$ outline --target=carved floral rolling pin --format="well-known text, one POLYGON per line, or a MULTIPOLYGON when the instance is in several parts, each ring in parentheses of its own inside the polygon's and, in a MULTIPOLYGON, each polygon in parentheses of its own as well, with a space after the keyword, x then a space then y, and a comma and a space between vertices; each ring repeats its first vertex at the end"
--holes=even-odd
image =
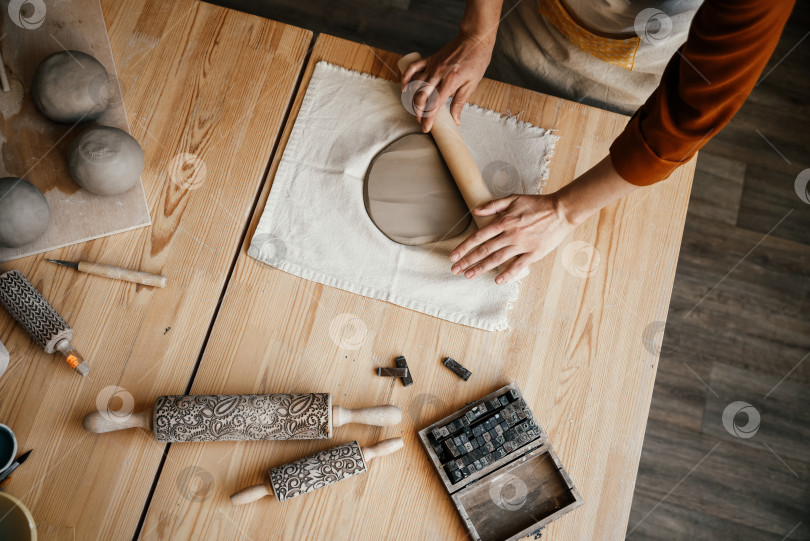
POLYGON ((361 448, 356 441, 335 447, 285 465, 270 469, 265 483, 246 488, 232 495, 231 500, 234 505, 241 505, 256 501, 273 493, 278 501, 284 501, 305 494, 367 471, 367 464, 374 458, 392 453, 402 448, 405 444, 400 437, 382 441, 373 446, 361 448))
POLYGON ((103 433, 131 428, 153 430, 158 442, 194 442, 219 441, 326 439, 332 436, 333 428, 352 423, 382 426, 396 425, 401 421, 402 413, 398 406, 388 405, 351 410, 332 405, 330 393, 309 393, 305 394, 231 395, 161 396, 155 402, 154 409, 119 418, 99 411, 87 414, 83 421, 84 428, 90 432, 103 433))

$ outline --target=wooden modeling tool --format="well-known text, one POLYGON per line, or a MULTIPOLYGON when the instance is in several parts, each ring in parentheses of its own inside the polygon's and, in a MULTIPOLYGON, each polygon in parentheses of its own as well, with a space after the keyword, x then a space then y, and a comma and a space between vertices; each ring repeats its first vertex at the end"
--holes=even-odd
POLYGON ((392 438, 380 442, 373 446, 361 448, 356 441, 338 446, 288 464, 270 469, 264 483, 252 486, 239 491, 231 496, 231 502, 235 505, 242 505, 256 501, 267 495, 275 494, 277 501, 284 501, 305 494, 367 471, 367 464, 374 458, 390 454, 402 448, 405 444, 401 438, 392 438))
POLYGON ((331 394, 325 393, 297 394, 162 396, 155 401, 153 409, 124 416, 119 413, 93 412, 85 416, 83 423, 85 429, 94 433, 103 433, 131 428, 153 430, 157 440, 163 442, 184 442, 323 439, 332 437, 333 428, 352 423, 380 426, 389 426, 401 423, 402 413, 398 407, 391 405, 371 407, 353 410, 331 405, 331 394))
POLYGON ((161 288, 166 287, 167 283, 166 277, 154 274, 84 261, 78 262, 73 262, 61 260, 45 259, 45 260, 56 264, 73 268, 80 272, 108 278, 161 288))
MULTIPOLYGON (((430 132, 467 206, 471 210, 484 205, 495 199, 485 182, 481 173, 455 122, 452 117, 447 104, 435 104, 438 109, 430 132)), ((412 63, 422 58, 419 53, 413 52, 401 58, 398 62, 398 67, 401 73, 405 72, 412 63)), ((497 216, 479 216, 473 213, 472 216, 479 230, 493 222, 497 216)), ((508 268, 516 257, 501 264, 500 268, 508 268)), ((515 279, 523 278, 529 273, 526 267, 515 279)))
POLYGON ((80 353, 71 346, 73 331, 65 321, 28 280, 19 271, 13 270, 0 275, 0 303, 46 353, 52 354, 58 351, 63 354, 68 365, 82 376, 86 376, 91 369, 80 353))

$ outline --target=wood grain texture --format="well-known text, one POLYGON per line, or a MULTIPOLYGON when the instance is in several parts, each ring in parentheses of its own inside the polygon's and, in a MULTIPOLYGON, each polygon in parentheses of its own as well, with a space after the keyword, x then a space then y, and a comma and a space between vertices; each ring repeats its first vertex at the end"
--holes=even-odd
MULTIPOLYGON (((189 1, 103 1, 103 9, 133 134, 144 146, 146 161, 143 180, 154 223, 149 227, 49 253, 50 258, 84 260, 164 274, 170 286, 159 290, 91 276, 45 262, 38 256, 17 260, 5 267, 21 270, 75 330, 74 344, 94 366, 88 378, 79 378, 40 350, 4 311, 0 311, 0 337, 11 352, 11 365, 0 381, 0 419, 14 428, 21 445, 36 451, 9 483, 8 492, 21 498, 41 523, 74 528, 76 540, 133 539, 166 445, 156 442, 152 434, 137 429, 96 436, 82 429, 81 420, 86 413, 101 408, 138 411, 151 406, 158 395, 184 393, 197 361, 263 179, 311 39, 309 32, 203 3, 189 1), (194 175, 177 163, 176 156, 196 155, 194 175)), ((180 481, 194 476, 191 470, 180 481)))
POLYGON ((0 95, 0 177, 11 176, 23 177, 41 190, 50 204, 51 222, 43 236, 31 244, 16 248, 0 248, 0 262, 9 260, 149 225, 150 217, 142 182, 123 194, 112 196, 94 195, 79 187, 68 172, 66 154, 71 141, 83 130, 93 124, 115 127, 131 133, 99 0, 70 0, 62 2, 27 2, 27 9, 40 5, 42 10, 21 9, 19 25, 11 19, 18 14, 11 4, 0 11, 0 33, 3 37, 3 56, 11 77, 12 93, 0 95), (36 109, 30 91, 36 68, 47 55, 64 50, 77 50, 91 55, 104 65, 109 77, 108 81, 100 81, 96 91, 110 93, 107 109, 94 123, 60 124, 49 120, 36 109), (44 18, 38 27, 37 23, 40 12, 44 18), (25 22, 28 13, 33 24, 25 22))
MULTIPOLYGON (((216 539, 228 537, 263 538, 272 524, 274 539, 465 539, 464 528, 417 440, 416 431, 511 381, 517 381, 586 504, 547 527, 549 539, 620 539, 624 537, 658 357, 644 345, 650 324, 665 321, 693 173, 693 162, 680 169, 669 181, 638 191, 587 221, 553 254, 537 264, 521 287, 521 297, 511 314, 514 329, 507 333, 490 333, 453 324, 386 303, 299 279, 247 257, 246 249, 261 213, 254 215, 193 387, 194 393, 267 392, 276 388, 298 393, 315 387, 330 391, 340 403, 356 408, 374 402, 399 404, 406 414, 398 428, 347 427, 340 437, 364 443, 402 434, 405 450, 376 465, 368 474, 278 506, 269 500, 234 509, 227 496, 242 487, 262 482, 268 457, 281 464, 330 447, 326 442, 258 442, 171 447, 144 524, 143 539, 216 539), (416 384, 409 387, 373 375, 373 367, 398 355, 406 355, 410 369, 420 374, 416 384), (212 489, 196 500, 182 497, 174 481, 192 469, 204 475, 212 489), (563 261, 579 261, 576 253, 562 256, 572 241, 593 244, 600 257, 566 268, 563 261), (475 376, 463 383, 440 363, 449 354, 471 369, 475 376), (347 322, 345 330, 332 322, 347 322)), ((558 130, 561 137, 552 162, 548 190, 557 189, 601 159, 626 122, 626 117, 485 80, 470 101, 498 111, 511 111, 535 125, 558 130)), ((395 79, 397 55, 327 36, 318 37, 292 110, 294 119, 316 61, 325 60, 355 70, 395 79)), ((257 208, 262 210, 272 183, 266 182, 257 208)), ((268 180, 273 179, 281 152, 275 155, 268 180)), ((288 122, 281 149, 294 123, 288 122)))

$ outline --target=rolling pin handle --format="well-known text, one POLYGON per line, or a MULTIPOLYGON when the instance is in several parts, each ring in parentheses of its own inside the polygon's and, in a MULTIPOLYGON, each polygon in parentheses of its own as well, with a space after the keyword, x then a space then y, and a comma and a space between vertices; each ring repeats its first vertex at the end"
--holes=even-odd
POLYGON ((397 64, 399 71, 403 74, 413 62, 420 60, 423 57, 417 52, 412 52, 400 58, 397 64))
POLYGON ((353 410, 344 408, 339 406, 333 406, 332 411, 333 427, 337 427, 352 423, 355 423, 378 426, 391 426, 399 424, 402 419, 402 412, 400 408, 392 405, 386 405, 353 410))
POLYGON ((265 484, 258 484, 238 491, 229 497, 233 505, 242 505, 256 501, 266 496, 273 494, 270 488, 265 484))
POLYGON ((85 273, 117 280, 125 281, 142 285, 160 288, 165 288, 167 284, 167 278, 161 275, 121 268, 90 262, 80 262, 78 265, 78 271, 85 273))
POLYGON ((152 427, 152 413, 149 409, 148 411, 141 412, 119 417, 115 412, 109 413, 97 411, 89 413, 83 419, 83 426, 87 431, 98 434, 127 429, 132 428, 142 428, 150 431, 152 427))
POLYGON ((396 452, 404 447, 404 443, 403 439, 398 437, 384 440, 370 447, 366 447, 362 448, 363 458, 368 462, 377 457, 384 456, 396 452))

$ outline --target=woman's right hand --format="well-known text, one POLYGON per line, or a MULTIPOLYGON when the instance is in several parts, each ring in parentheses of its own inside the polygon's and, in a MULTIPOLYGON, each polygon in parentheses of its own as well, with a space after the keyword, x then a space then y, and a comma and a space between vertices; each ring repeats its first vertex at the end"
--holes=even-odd
POLYGON ((463 106, 480 82, 490 62, 495 41, 494 33, 484 39, 462 33, 432 56, 417 61, 411 64, 401 77, 403 93, 412 81, 423 81, 427 84, 416 93, 413 98, 414 111, 425 133, 429 132, 440 105, 444 104, 450 96, 455 95, 449 109, 456 124, 460 124, 463 106))

